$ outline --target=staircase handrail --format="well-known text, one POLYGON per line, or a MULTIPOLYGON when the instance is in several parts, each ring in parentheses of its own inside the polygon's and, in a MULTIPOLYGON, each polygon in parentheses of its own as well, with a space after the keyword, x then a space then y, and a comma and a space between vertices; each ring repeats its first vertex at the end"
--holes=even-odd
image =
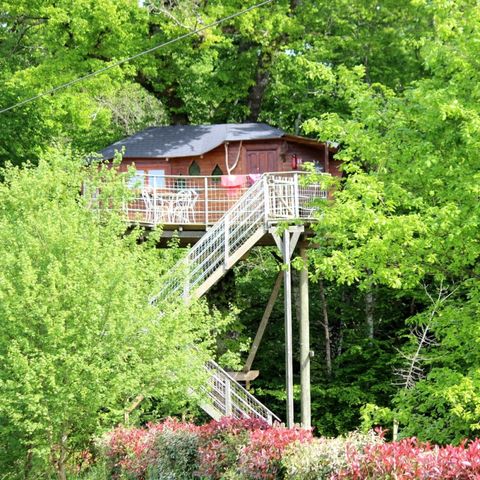
POLYGON ((254 417, 262 419, 270 424, 275 421, 281 422, 280 418, 277 416, 237 382, 233 377, 213 360, 208 360, 205 367, 208 372, 213 374, 211 377, 212 389, 207 392, 210 398, 216 405, 219 410, 225 415, 229 414, 233 416, 237 416, 235 410, 242 413, 241 417, 254 417), (229 401, 226 398, 223 403, 219 401, 219 397, 215 396, 215 391, 221 394, 225 392, 215 388, 215 382, 221 382, 224 386, 228 385, 230 392, 230 398, 235 397, 237 402, 229 401))

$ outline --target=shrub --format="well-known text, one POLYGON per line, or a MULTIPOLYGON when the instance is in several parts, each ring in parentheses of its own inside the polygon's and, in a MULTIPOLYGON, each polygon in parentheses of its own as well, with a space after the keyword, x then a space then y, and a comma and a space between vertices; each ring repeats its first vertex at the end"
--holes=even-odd
POLYGON ((363 452, 356 450, 350 451, 348 457, 348 466, 339 472, 334 478, 341 480, 386 479, 400 478, 404 480, 463 480, 480 478, 480 440, 458 446, 433 446, 428 443, 419 443, 414 437, 396 442, 367 446, 363 452))
POLYGON ((304 430, 296 428, 292 429, 281 427, 275 427, 263 430, 255 430, 250 432, 249 442, 241 448, 238 466, 238 470, 245 478, 252 479, 274 479, 278 478, 282 469, 281 459, 283 453, 287 446, 295 442, 301 443, 311 441, 312 435, 311 430, 304 430))
POLYGON ((198 428, 191 424, 186 423, 173 425, 165 425, 162 432, 157 437, 155 442, 156 458, 155 464, 149 469, 148 476, 149 479, 170 480, 191 480, 198 469, 198 457, 199 439, 198 428))
POLYGON ((285 449, 282 460, 283 469, 286 480, 322 480, 332 478, 333 474, 347 468, 347 450, 362 451, 366 445, 382 443, 383 439, 378 435, 373 432, 367 434, 363 434, 358 432, 353 432, 346 437, 330 438, 317 438, 313 439, 309 442, 296 442, 290 445, 285 449))
POLYGON ((133 428, 119 427, 115 429, 106 436, 103 442, 104 453, 107 460, 107 465, 113 478, 117 478, 124 475, 136 480, 143 479, 148 468, 154 464, 155 454, 154 446, 156 437, 163 428, 163 424, 150 424, 145 428, 133 428))
POLYGON ((233 419, 225 417, 219 421, 212 421, 205 425, 199 428, 200 437, 199 460, 199 464, 198 475, 210 479, 236 478, 236 467, 240 450, 250 441, 250 432, 261 431, 271 428, 267 423, 259 419, 233 419))
POLYGON ((199 427, 192 424, 169 420, 142 428, 116 428, 104 439, 103 443, 107 469, 103 470, 92 466, 88 453, 82 462, 86 468, 80 473, 87 478, 93 478, 97 472, 104 472, 107 478, 127 478, 131 480, 188 480, 198 478, 213 480, 247 480, 254 479, 271 480, 283 478, 287 480, 390 480, 394 479, 411 480, 459 480, 480 479, 480 440, 455 446, 437 446, 419 442, 414 438, 388 443, 384 442, 382 432, 363 434, 355 432, 346 437, 333 439, 323 438, 313 439, 311 431, 270 426, 259 420, 245 420, 223 419, 199 427))

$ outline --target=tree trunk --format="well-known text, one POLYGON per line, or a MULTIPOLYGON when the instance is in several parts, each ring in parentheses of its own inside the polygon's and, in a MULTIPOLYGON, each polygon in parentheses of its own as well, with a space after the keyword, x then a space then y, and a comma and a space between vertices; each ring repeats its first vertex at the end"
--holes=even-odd
POLYGON ((329 324, 328 311, 325 294, 325 290, 323 280, 319 280, 319 290, 322 307, 323 319, 322 323, 324 328, 325 346, 325 365, 327 374, 330 378, 332 372, 331 349, 330 328, 329 324))
POLYGON ((301 302, 299 284, 300 280, 300 276, 299 271, 294 268, 292 271, 292 291, 295 310, 295 317, 297 324, 300 320, 301 312, 301 302))
POLYGON ((263 54, 259 57, 254 85, 250 88, 248 99, 248 105, 250 112, 246 120, 252 122, 257 122, 260 113, 264 94, 269 82, 270 76, 268 69, 271 62, 271 54, 263 54))
POLYGON ((300 133, 300 128, 302 121, 302 114, 300 113, 299 112, 295 120, 294 131, 295 135, 299 135, 300 133))
POLYGON ((31 468, 32 470, 33 456, 32 448, 29 444, 28 449, 28 451, 25 459, 24 472, 24 479, 27 480, 30 476, 31 468))
POLYGON ((341 295, 341 304, 339 314, 339 320, 337 340, 336 351, 336 356, 341 356, 343 349, 343 331, 345 324, 344 320, 347 316, 348 312, 348 307, 350 307, 352 301, 351 294, 346 291, 345 287, 343 287, 341 295))
POLYGON ((375 298, 372 285, 366 293, 365 298, 365 314, 367 331, 367 335, 369 339, 374 339, 374 318, 375 298))
POLYGON ((67 456, 68 458, 67 443, 68 435, 65 433, 63 433, 60 440, 59 444, 57 445, 58 451, 58 455, 56 461, 57 476, 58 480, 67 480, 66 468, 67 456))

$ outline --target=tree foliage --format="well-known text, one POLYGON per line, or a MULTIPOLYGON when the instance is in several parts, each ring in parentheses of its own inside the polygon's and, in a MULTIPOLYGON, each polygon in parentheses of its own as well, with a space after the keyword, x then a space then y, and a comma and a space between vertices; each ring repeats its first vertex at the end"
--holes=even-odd
POLYGON ((168 267, 168 259, 163 258, 151 243, 137 243, 140 232, 125 235, 124 219, 113 209, 124 197, 121 180, 113 169, 84 166, 61 153, 52 153, 35 168, 28 166, 21 169, 10 167, 3 171, 5 179, 0 186, 0 316, 2 327, 0 338, 0 463, 2 471, 35 476, 55 468, 61 478, 72 455, 88 446, 94 435, 124 420, 124 413, 138 395, 159 400, 162 412, 174 412, 185 407, 187 388, 193 388, 201 382, 206 349, 211 345, 210 335, 215 321, 200 305, 161 307, 149 304, 149 298, 158 286, 158 275, 168 267), (79 195, 83 182, 85 195, 79 195), (112 209, 104 210, 107 202, 112 209))
MULTIPOLYGON (((312 361, 314 423, 321 433, 332 435, 354 428, 362 421, 390 426, 397 419, 404 434, 445 442, 477 435, 480 388, 477 357, 479 301, 479 153, 480 133, 478 44, 480 33, 480 9, 475 1, 415 0, 402 2, 369 0, 317 2, 279 0, 40 100, 0 115, 0 162, 38 161, 54 140, 88 151, 97 151, 118 138, 154 123, 206 123, 239 121, 266 121, 290 131, 341 143, 337 158, 343 161, 343 178, 332 185, 334 201, 319 201, 320 213, 310 257, 312 346, 316 353, 312 361), (418 371, 413 382, 403 385, 401 375, 412 358, 418 371), (325 349, 331 349, 332 371, 325 367, 325 349), (328 315, 331 342, 325 340, 325 309, 328 315), (428 329, 429 341, 418 344, 418 333, 428 329), (437 305, 430 300, 439 293, 446 300, 437 305)), ((188 32, 254 4, 237 0, 119 1, 104 0, 5 1, 0 5, 0 105, 6 106, 188 32)), ((217 344, 221 353, 232 346, 245 345, 256 329, 279 266, 265 250, 210 295, 210 302, 227 311, 232 300, 238 313, 236 326, 217 344)), ((56 284, 63 275, 50 269, 47 257, 37 253, 43 273, 29 273, 29 256, 19 269, 12 256, 15 249, 41 239, 40 220, 4 229, 5 275, 23 275, 12 292, 3 294, 8 301, 0 308, 16 308, 13 319, 40 308, 41 302, 23 303, 40 288, 39 278, 56 284)), ((279 298, 254 367, 263 372, 254 388, 278 414, 283 412, 283 372, 278 363, 283 351, 282 312, 279 298)), ((11 187, 40 174, 38 185, 58 184, 41 169, 8 170, 2 215, 18 219, 40 206, 32 196, 36 186, 18 192, 16 203, 8 199, 11 187)), ((157 265, 157 258, 117 233, 104 236, 114 246, 126 244, 143 265, 157 265)), ((153 285, 164 264, 124 276, 126 282, 137 274, 138 284, 153 285)), ((83 280, 67 290, 84 289, 87 299, 97 291, 83 280)), ((55 245, 63 229, 44 234, 55 245)), ((113 274, 112 259, 98 246, 113 274)), ((66 189, 57 191, 77 205, 66 189)), ((136 289, 125 291, 126 299, 134 297, 136 289)), ((14 365, 23 364, 13 349, 14 365)), ((61 226, 68 216, 57 214, 61 226)))
POLYGON ((471 355, 469 343, 476 338, 474 325, 478 314, 479 223, 478 178, 479 109, 475 94, 479 78, 474 43, 480 36, 479 7, 468 2, 451 3, 439 1, 426 5, 434 20, 434 27, 422 41, 421 58, 429 74, 427 78, 419 79, 403 92, 397 93, 383 85, 363 83, 364 71, 338 69, 335 81, 344 92, 352 114, 347 118, 333 111, 306 123, 307 130, 341 141, 344 147, 340 155, 345 163, 346 178, 335 195, 335 203, 322 210, 323 218, 316 228, 321 248, 314 253, 315 273, 342 284, 355 284, 365 291, 377 285, 387 286, 423 305, 418 314, 409 320, 410 325, 425 325, 426 317, 431 317, 430 328, 435 340, 425 351, 425 376, 414 388, 402 389, 394 399, 395 410, 405 428, 404 432, 437 441, 456 441, 479 430, 474 411, 480 400, 476 384, 478 364, 471 355), (424 291, 447 291, 448 299, 430 316, 433 307, 424 291), (469 340, 461 334, 468 331, 469 340))

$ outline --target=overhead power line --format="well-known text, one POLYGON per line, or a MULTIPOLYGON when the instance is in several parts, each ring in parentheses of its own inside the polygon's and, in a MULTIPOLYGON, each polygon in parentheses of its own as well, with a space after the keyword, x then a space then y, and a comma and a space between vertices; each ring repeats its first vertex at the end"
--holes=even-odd
POLYGON ((43 97, 50 95, 90 78, 94 77, 111 69, 140 57, 148 54, 197 34, 201 32, 256 9, 273 2, 275 0, 265 0, 243 10, 222 18, 211 23, 155 46, 124 59, 115 62, 98 70, 57 86, 5 108, 0 110, 0 114, 4 113, 11 110, 19 107, 43 97))

